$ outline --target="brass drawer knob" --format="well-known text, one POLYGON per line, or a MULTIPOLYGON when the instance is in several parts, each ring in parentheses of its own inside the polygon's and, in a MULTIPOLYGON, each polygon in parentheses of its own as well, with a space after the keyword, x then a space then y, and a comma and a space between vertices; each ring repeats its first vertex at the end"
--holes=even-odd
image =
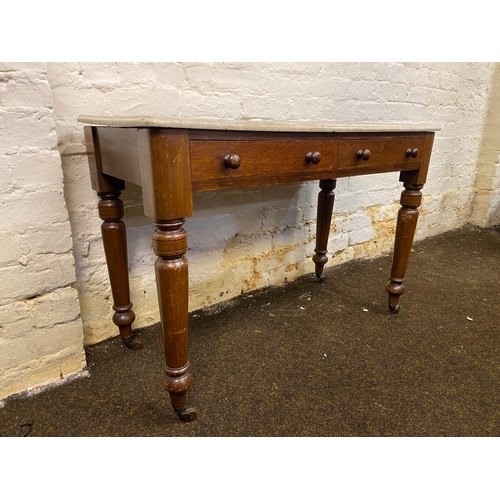
POLYGON ((227 168, 233 169, 237 169, 241 166, 241 161, 240 157, 236 154, 231 154, 233 155, 226 155, 224 158, 224 166, 227 168))
POLYGON ((359 150, 357 153, 357 157, 358 159, 362 159, 365 161, 369 160, 371 154, 370 150, 366 149, 367 150, 359 150))
POLYGON ((406 152, 406 157, 410 157, 415 158, 418 156, 419 152, 416 148, 412 150, 410 147, 406 152))
POLYGON ((312 151, 314 152, 308 152, 306 156, 306 161, 307 163, 318 164, 321 160, 321 153, 317 151, 312 151))

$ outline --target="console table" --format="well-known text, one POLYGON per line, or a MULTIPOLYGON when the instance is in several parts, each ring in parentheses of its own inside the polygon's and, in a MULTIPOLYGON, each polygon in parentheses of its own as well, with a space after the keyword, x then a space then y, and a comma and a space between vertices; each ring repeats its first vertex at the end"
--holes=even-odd
POLYGON ((392 269, 387 288, 390 312, 397 312, 399 298, 404 291, 404 278, 422 198, 421 191, 426 179, 436 128, 409 124, 372 124, 346 125, 331 123, 297 122, 190 120, 161 117, 114 117, 82 116, 77 119, 86 124, 84 128, 92 187, 99 196, 99 216, 103 220, 102 235, 114 303, 114 321, 125 344, 134 350, 143 347, 133 335, 132 324, 135 318, 130 300, 125 226, 122 220, 124 213, 120 195, 126 181, 142 187, 144 212, 155 226, 152 241, 153 249, 158 258, 155 265, 158 296, 166 363, 163 385, 170 395, 172 406, 181 420, 190 421, 197 417, 196 411, 186 406, 186 394, 192 382, 188 359, 188 263, 184 255, 187 250, 187 236, 183 226, 186 217, 192 216, 192 192, 319 180, 316 245, 313 259, 317 278, 321 278, 327 259, 327 246, 337 178, 397 171, 404 186, 397 220, 392 269))

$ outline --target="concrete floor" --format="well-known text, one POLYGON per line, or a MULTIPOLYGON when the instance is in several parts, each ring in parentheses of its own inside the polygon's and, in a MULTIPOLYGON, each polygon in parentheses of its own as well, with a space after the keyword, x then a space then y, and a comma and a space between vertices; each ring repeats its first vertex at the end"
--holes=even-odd
POLYGON ((401 313, 391 316, 387 311, 385 286, 390 270, 391 256, 352 262, 326 270, 326 281, 318 284, 312 273, 284 286, 257 291, 190 315, 190 357, 194 382, 189 394, 189 405, 198 409, 198 420, 188 423, 178 421, 162 387, 163 357, 159 325, 138 331, 145 349, 131 352, 116 337, 88 349, 88 375, 33 396, 9 398, 0 410, 0 436, 227 436, 500 436, 500 228, 484 229, 468 226, 415 244, 407 271, 407 292, 401 297, 401 313))

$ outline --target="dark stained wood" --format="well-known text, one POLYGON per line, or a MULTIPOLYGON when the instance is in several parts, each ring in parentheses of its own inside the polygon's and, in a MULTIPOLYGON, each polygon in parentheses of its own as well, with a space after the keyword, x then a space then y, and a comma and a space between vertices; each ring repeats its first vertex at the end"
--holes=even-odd
POLYGON ((113 321, 119 328, 121 338, 127 347, 137 350, 142 349, 142 343, 133 337, 132 324, 136 317, 132 309, 132 304, 130 300, 126 235, 126 229, 122 219, 124 215, 123 204, 119 197, 121 192, 117 192, 99 193, 100 200, 98 206, 99 214, 103 222, 101 229, 106 260, 113 298, 113 308, 115 312, 113 316, 113 321))
POLYGON ((101 127, 96 130, 99 142, 102 167, 102 172, 107 175, 114 176, 136 185, 141 185, 141 180, 140 171, 138 168, 139 163, 137 137, 138 131, 134 128, 101 127))
POLYGON ((174 410, 182 420, 194 420, 197 412, 191 408, 186 408, 186 393, 192 382, 187 355, 188 329, 188 263, 184 256, 187 249, 187 237, 183 228, 184 218, 192 215, 192 203, 188 130, 143 129, 138 132, 138 141, 144 209, 145 215, 151 217, 156 228, 153 234, 153 249, 158 258, 155 265, 157 288, 166 361, 164 387, 169 393, 174 410))
POLYGON ((227 168, 236 169, 240 167, 241 165, 241 159, 238 155, 234 154, 230 154, 232 155, 226 155, 224 158, 224 166, 227 168))
POLYGON ((404 184, 405 189, 401 196, 401 207, 398 213, 393 258, 393 262, 390 281, 386 286, 389 296, 389 309, 392 313, 399 311, 399 298, 405 291, 404 281, 406 269, 410 253, 419 214, 418 207, 420 206, 422 197, 421 190, 423 185, 404 184))
POLYGON ((287 142, 263 141, 204 141, 190 140, 191 170, 193 189, 197 191, 204 190, 214 190, 226 187, 247 187, 266 184, 275 184, 287 182, 295 182, 315 179, 318 172, 326 172, 329 176, 333 167, 336 143, 331 141, 291 141, 287 142), (239 164, 237 169, 225 167, 225 157, 233 155, 239 157, 239 164), (307 161, 307 155, 312 151, 318 151, 321 155, 321 161, 315 163, 307 161))
POLYGON ((371 156, 371 153, 369 149, 365 149, 367 150, 358 150, 357 155, 357 159, 361 159, 365 161, 369 160, 371 156))
POLYGON ((92 189, 98 192, 108 192, 121 191, 125 188, 125 184, 122 179, 109 176, 104 174, 102 170, 102 164, 100 150, 100 146, 97 127, 84 126, 84 133, 86 144, 90 177, 92 189))
POLYGON ((433 144, 434 138, 434 133, 429 133, 425 135, 424 146, 423 148, 419 148, 419 154, 417 158, 420 158, 420 164, 418 169, 409 171, 402 171, 400 175, 400 181, 404 183, 419 185, 425 184, 429 167, 433 144))
POLYGON ((350 170, 354 176, 369 172, 374 173, 418 169, 421 163, 420 158, 414 158, 405 154, 408 148, 412 149, 416 148, 423 149, 425 142, 425 137, 413 137, 383 140, 379 139, 365 138, 359 138, 339 141, 338 166, 338 170, 350 170))
POLYGON ((246 141, 279 142, 302 141, 330 141, 337 138, 339 134, 322 132, 278 132, 256 131, 211 130, 189 130, 189 136, 191 141, 246 141))
POLYGON ((406 156, 409 157, 416 158, 418 156, 419 152, 419 150, 415 148, 415 149, 412 150, 410 147, 406 152, 406 156))
POLYGON ((315 273, 318 279, 322 279, 323 270, 325 265, 328 261, 327 252, 328 240, 331 222, 333 208, 335 195, 333 191, 336 186, 336 179, 329 179, 325 180, 321 180, 319 184, 321 190, 318 195, 317 218, 316 240, 315 255, 312 257, 315 264, 315 273))
POLYGON ((152 129, 140 129, 138 133, 139 158, 144 209, 144 214, 155 220, 170 220, 192 216, 192 202, 188 130, 152 129))
POLYGON ((307 153, 306 158, 306 162, 309 163, 316 165, 321 161, 322 157, 321 153, 318 151, 312 151, 307 153))
POLYGON ((184 219, 179 219, 167 222, 153 221, 156 229, 153 235, 153 249, 158 258, 155 265, 157 286, 164 345, 166 366, 164 380, 164 388, 169 392, 173 408, 182 420, 193 420, 198 416, 193 408, 186 408, 186 393, 192 383, 192 376, 189 370, 188 353, 188 263, 184 255, 187 250, 187 236, 183 227, 184 219))
POLYGON ((123 210, 119 195, 126 181, 142 186, 144 213, 154 220, 153 249, 158 258, 155 265, 157 286, 166 362, 164 384, 176 413, 184 421, 196 419, 196 410, 186 407, 186 394, 192 382, 188 358, 188 288, 187 237, 183 227, 185 218, 192 215, 192 192, 316 180, 320 181, 320 192, 318 196, 317 229, 314 261, 316 275, 320 280, 327 260, 327 246, 333 208, 336 178, 396 171, 400 171, 400 179, 404 184, 396 230, 393 263, 390 280, 386 287, 389 294, 389 311, 397 312, 399 299, 404 290, 404 279, 421 203, 421 189, 426 180, 434 136, 433 132, 328 133, 223 131, 153 128, 85 127, 86 138, 92 186, 100 196, 99 212, 103 222, 103 238, 116 311, 114 319, 123 337, 130 338, 133 315, 129 298, 125 227, 122 220, 123 210))
POLYGON ((84 131, 88 155, 89 167, 92 188, 97 191, 100 198, 98 206, 99 216, 103 221, 101 228, 104 249, 113 298, 113 308, 115 312, 113 316, 113 321, 119 328, 120 336, 127 347, 137 350, 142 348, 142 344, 134 336, 132 332, 132 324, 135 318, 130 299, 126 237, 126 229, 122 219, 124 215, 123 205, 119 197, 125 186, 124 180, 107 175, 102 172, 102 162, 100 142, 97 128, 85 126, 84 131))

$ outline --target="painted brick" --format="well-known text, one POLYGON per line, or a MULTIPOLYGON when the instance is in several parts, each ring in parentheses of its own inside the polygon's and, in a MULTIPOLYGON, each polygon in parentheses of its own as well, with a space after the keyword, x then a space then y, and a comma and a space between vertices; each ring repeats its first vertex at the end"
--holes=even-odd
POLYGON ((31 71, 26 71, 20 72, 15 71, 3 73, 0 79, 0 105, 4 108, 10 108, 14 109, 27 108, 31 109, 48 108, 52 105, 50 92, 50 88, 47 81, 40 81, 38 74, 31 71))
MULTIPOLYGON (((175 63, 49 63, 47 75, 52 91, 57 134, 65 175, 65 197, 72 227, 76 262, 77 281, 87 344, 117 333, 109 318, 112 313, 96 208, 96 196, 90 189, 83 143, 82 125, 75 120, 79 114, 159 114, 198 117, 331 120, 338 121, 428 121, 442 127, 436 139, 429 180, 423 191, 433 200, 419 226, 422 235, 433 234, 457 227, 467 221, 468 199, 473 193, 476 164, 487 106, 487 90, 494 68, 485 63, 175 63), (450 194, 440 196, 443 186, 450 194), (457 203, 464 204, 464 210, 458 210, 457 203)), ((287 276, 311 268, 300 260, 311 251, 318 189, 316 185, 267 187, 238 191, 196 194, 194 201, 195 215, 185 225, 189 238, 190 279, 193 285, 189 308, 194 309, 238 293, 243 283, 246 288, 281 282, 287 276), (266 256, 256 264, 252 259, 255 255, 266 256), (279 249, 295 248, 280 254, 279 249)), ((339 217, 335 226, 340 233, 329 238, 336 254, 332 264, 381 251, 388 240, 380 237, 382 229, 395 218, 401 186, 395 173, 375 179, 362 178, 351 181, 339 179, 335 212, 346 216, 345 225, 339 217)), ((140 288, 132 294, 137 297, 137 325, 156 319, 153 262, 155 258, 150 249, 151 226, 140 214, 140 191, 133 191, 126 201, 129 232, 130 263, 132 282, 140 288)), ((10 182, 2 184, 5 193, 14 187, 10 182)), ((9 151, 19 149, 19 144, 9 144, 9 151)), ((50 128, 42 134, 51 142, 50 128)), ((48 216, 42 213, 38 218, 45 222, 48 216)), ((22 189, 21 179, 15 186, 22 189)))
POLYGON ((43 230, 44 226, 68 221, 68 215, 65 206, 62 185, 57 192, 45 190, 24 193, 21 191, 15 191, 9 194, 0 195, 0 232, 8 230, 14 223, 21 233, 25 232, 27 228, 38 227, 43 230))
POLYGON ((44 254, 37 256, 28 256, 27 259, 14 266, 9 266, 0 268, 0 280, 2 283, 0 290, 0 304, 46 293, 57 288, 65 286, 74 282, 75 278, 73 263, 73 256, 70 254, 44 254))
POLYGON ((354 245, 358 244, 363 243, 370 240, 376 236, 376 233, 373 227, 365 227, 349 234, 349 245, 354 245))
POLYGON ((0 347, 0 398, 71 375, 84 369, 83 333, 77 291, 70 286, 75 280, 75 274, 71 232, 65 201, 60 157, 57 151, 56 129, 52 107, 52 92, 47 80, 46 63, 0 63, 0 72, 0 233, 3 243, 0 252, 0 347))
POLYGON ((388 82, 384 82, 380 84, 380 94, 383 99, 387 101, 398 102, 404 101, 406 97, 408 90, 408 86, 405 84, 395 84, 388 82))
POLYGON ((0 234, 0 240, 2 241, 2 245, 0 247, 0 266, 4 266, 8 264, 13 264, 17 262, 20 258, 23 252, 23 243, 25 242, 25 238, 18 233, 13 231, 9 231, 2 234, 0 234))
MULTIPOLYGON (((0 316, 2 319, 2 338, 7 339, 12 339, 24 336, 24 332, 39 328, 51 328, 54 324, 53 312, 55 307, 64 301, 65 307, 59 312, 58 321, 61 324, 78 320, 80 313, 77 291, 71 287, 65 287, 56 289, 46 294, 30 299, 26 299, 2 306, 0 306, 0 316), (22 328, 19 327, 19 323, 22 323, 22 328)), ((50 337, 46 340, 50 343, 50 337)))
POLYGON ((35 152, 26 154, 18 153, 2 157, 6 163, 6 168, 10 169, 10 191, 38 191, 43 186, 51 186, 61 188, 63 177, 61 169, 61 159, 57 151, 51 151, 35 152))

